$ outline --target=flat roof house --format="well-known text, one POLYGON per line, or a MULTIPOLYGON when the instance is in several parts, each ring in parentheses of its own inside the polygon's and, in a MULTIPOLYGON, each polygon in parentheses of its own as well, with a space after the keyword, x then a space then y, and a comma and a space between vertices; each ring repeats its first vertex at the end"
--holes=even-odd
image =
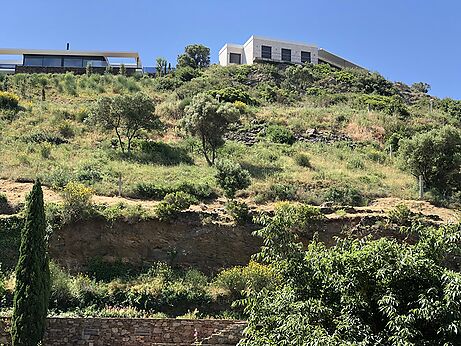
POLYGON ((92 68, 95 73, 103 73, 109 65, 112 69, 113 73, 118 73, 121 63, 111 62, 112 59, 119 59, 130 60, 125 64, 127 74, 133 74, 135 71, 143 69, 138 52, 82 51, 60 50, 17 49, 0 49, 0 56, 7 57, 15 56, 17 60, 10 60, 0 59, 0 72, 13 73, 58 73, 73 72, 76 74, 81 74, 85 73, 87 65, 91 64, 92 68))
POLYGON ((266 62, 294 64, 311 63, 315 64, 326 63, 334 67, 342 69, 346 67, 361 68, 361 67, 336 55, 316 46, 303 43, 270 39, 255 36, 251 36, 243 45, 235 44, 226 44, 219 52, 219 59, 220 65, 225 66, 232 64, 252 64, 256 62, 266 62))

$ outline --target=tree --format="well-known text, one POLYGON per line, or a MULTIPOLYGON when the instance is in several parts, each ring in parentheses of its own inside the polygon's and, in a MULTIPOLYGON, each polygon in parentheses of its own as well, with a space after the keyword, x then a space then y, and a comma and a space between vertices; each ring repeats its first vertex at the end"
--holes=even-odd
POLYGON ((431 87, 428 83, 422 82, 416 82, 418 83, 413 83, 411 86, 411 88, 413 91, 426 94, 431 88, 431 87))
POLYGON ((147 96, 141 93, 131 95, 120 95, 112 97, 103 97, 98 100, 93 111, 93 118, 95 122, 101 125, 106 129, 115 131, 122 152, 131 155, 131 146, 132 140, 140 129, 151 130, 156 130, 160 129, 162 125, 158 117, 154 115, 155 106, 152 100, 147 96))
POLYGON ((445 126, 445 127, 418 134, 410 139, 403 139, 399 142, 400 146, 399 153, 400 158, 403 165, 410 173, 416 177, 422 176, 426 186, 445 196, 451 194, 452 192, 461 190, 461 131, 451 126, 445 126))
POLYGON ((16 268, 16 284, 14 296, 12 324, 11 334, 13 346, 35 346, 40 342, 43 337, 45 329, 45 320, 47 315, 50 293, 50 279, 49 262, 47 250, 45 214, 44 208, 43 195, 40 182, 38 180, 34 185, 30 194, 27 200, 27 207, 25 217, 25 224, 21 234, 21 243, 19 253, 19 259, 16 268))
POLYGON ((461 345, 461 274, 447 268, 447 260, 460 252, 461 229, 459 225, 443 226, 439 229, 416 226, 410 230, 418 240, 412 245, 388 238, 342 239, 331 247, 314 239, 306 248, 298 241, 295 234, 309 225, 309 208, 285 204, 276 208, 274 217, 262 216, 257 220, 264 227, 255 233, 263 239, 263 245, 256 259, 267 265, 278 279, 278 284, 272 289, 249 290, 243 302, 248 323, 242 345, 394 345, 461 345))
POLYGON ((207 162, 211 166, 215 163, 217 149, 224 144, 223 136, 229 124, 238 120, 239 112, 231 103, 220 103, 208 94, 198 94, 192 100, 190 105, 185 108, 185 116, 182 121, 182 126, 187 132, 200 138, 202 152, 207 162))
POLYGON ((93 72, 92 64, 89 61, 86 66, 86 74, 87 76, 91 76, 93 72))
POLYGON ((194 45, 189 45, 185 47, 185 53, 178 56, 177 64, 179 68, 188 66, 194 68, 204 68, 209 67, 210 63, 210 49, 204 45, 198 44, 192 44, 194 45))
POLYGON ((46 89, 48 85, 48 79, 46 76, 40 75, 39 79, 38 80, 38 84, 40 85, 41 89, 41 97, 42 101, 45 101, 46 99, 46 89))
POLYGON ((119 70, 119 74, 123 76, 126 76, 126 68, 125 64, 122 63, 120 66, 119 70))
POLYGON ((166 59, 162 57, 158 57, 156 60, 156 67, 157 75, 159 76, 166 75, 167 64, 167 60, 166 59))
POLYGON ((217 171, 215 177, 219 185, 224 191, 227 198, 233 199, 237 191, 243 189, 247 188, 251 182, 249 171, 242 169, 241 165, 228 160, 217 161, 216 167, 217 171))

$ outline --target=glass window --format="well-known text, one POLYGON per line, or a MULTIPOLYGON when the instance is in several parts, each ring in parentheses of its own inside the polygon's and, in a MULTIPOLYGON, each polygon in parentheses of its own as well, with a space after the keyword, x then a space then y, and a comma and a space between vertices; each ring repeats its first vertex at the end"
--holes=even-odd
POLYGON ((301 63, 311 63, 311 52, 301 51, 301 63))
POLYGON ((229 62, 232 64, 241 64, 241 54, 235 53, 230 53, 230 57, 229 62))
POLYGON ((281 53, 282 62, 283 61, 291 61, 291 51, 290 49, 286 49, 282 48, 281 53))
POLYGON ((272 59, 272 47, 268 46, 261 45, 261 57, 265 59, 272 59))
POLYGON ((63 66, 66 67, 74 67, 78 68, 78 67, 82 68, 83 66, 83 59, 81 58, 77 58, 73 57, 69 58, 65 57, 67 58, 64 58, 64 62, 63 66))
POLYGON ((61 63, 62 61, 61 57, 50 56, 46 56, 44 57, 43 58, 43 66, 50 67, 61 67, 61 63))
POLYGON ((41 56, 24 56, 24 66, 43 66, 43 57, 41 56))
POLYGON ((105 60, 86 59, 83 59, 83 67, 85 67, 89 64, 91 64, 92 67, 104 67, 107 65, 105 60))

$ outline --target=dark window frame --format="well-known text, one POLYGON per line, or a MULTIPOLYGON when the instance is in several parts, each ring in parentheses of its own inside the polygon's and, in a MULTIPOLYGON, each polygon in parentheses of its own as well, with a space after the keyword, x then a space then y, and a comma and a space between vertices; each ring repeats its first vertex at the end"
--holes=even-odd
POLYGON ((282 61, 291 62, 292 60, 292 51, 291 49, 283 48, 281 50, 281 59, 282 61))
POLYGON ((240 64, 238 65, 242 64, 242 54, 238 53, 231 53, 233 52, 229 53, 229 63, 234 64, 240 64), (238 62, 233 61, 233 57, 238 57, 238 62))
POLYGON ((272 59, 272 48, 271 46, 261 45, 261 58, 266 59, 272 59))
POLYGON ((301 63, 311 63, 312 61, 312 56, 311 52, 305 51, 301 51, 301 63), (307 55, 307 59, 306 57, 307 55))

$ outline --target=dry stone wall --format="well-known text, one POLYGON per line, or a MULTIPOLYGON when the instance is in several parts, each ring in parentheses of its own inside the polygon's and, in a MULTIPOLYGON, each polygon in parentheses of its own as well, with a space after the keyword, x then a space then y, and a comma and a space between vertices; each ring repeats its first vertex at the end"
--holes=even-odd
MULTIPOLYGON (((170 345, 207 345, 220 346, 236 345, 241 338, 246 323, 242 321, 230 320, 189 320, 167 319, 121 319, 99 318, 49 318, 47 322, 47 328, 43 344, 45 346, 83 345, 90 346, 104 346, 108 345, 115 346, 170 345)), ((4 318, 0 320, 0 345, 10 345, 9 327, 10 319, 4 318)))

